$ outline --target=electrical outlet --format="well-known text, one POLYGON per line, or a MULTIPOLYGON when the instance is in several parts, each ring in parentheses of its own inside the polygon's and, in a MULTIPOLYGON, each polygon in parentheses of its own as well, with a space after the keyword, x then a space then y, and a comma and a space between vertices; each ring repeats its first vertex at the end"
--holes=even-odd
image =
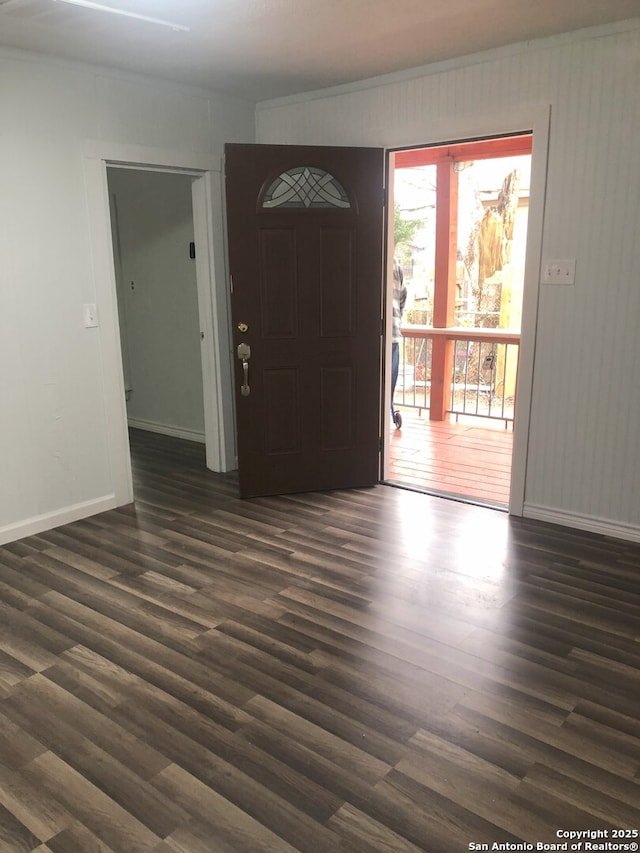
POLYGON ((541 281, 544 284, 569 285, 573 285, 575 280, 575 259, 569 259, 557 260, 547 260, 543 262, 541 281))

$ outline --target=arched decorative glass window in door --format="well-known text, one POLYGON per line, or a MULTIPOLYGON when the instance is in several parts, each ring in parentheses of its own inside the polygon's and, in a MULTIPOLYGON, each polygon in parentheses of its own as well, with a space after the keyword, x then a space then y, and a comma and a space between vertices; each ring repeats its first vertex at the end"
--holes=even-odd
POLYGON ((286 208, 350 208, 351 204, 347 193, 342 185, 334 176, 322 169, 311 166, 297 166, 280 174, 269 186, 263 197, 262 205, 263 209, 286 208))

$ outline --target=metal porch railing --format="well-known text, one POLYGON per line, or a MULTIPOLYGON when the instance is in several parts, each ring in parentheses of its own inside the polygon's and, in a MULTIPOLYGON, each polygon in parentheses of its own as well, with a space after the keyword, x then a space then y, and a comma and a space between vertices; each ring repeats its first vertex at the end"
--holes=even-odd
POLYGON ((520 333, 501 329, 471 328, 456 327, 444 329, 422 326, 407 326, 402 328, 403 338, 400 348, 400 366, 394 401, 396 406, 429 410, 431 405, 433 341, 444 347, 444 365, 449 378, 449 386, 444 396, 446 413, 457 416, 466 415, 503 421, 506 427, 513 424, 520 343, 520 333))

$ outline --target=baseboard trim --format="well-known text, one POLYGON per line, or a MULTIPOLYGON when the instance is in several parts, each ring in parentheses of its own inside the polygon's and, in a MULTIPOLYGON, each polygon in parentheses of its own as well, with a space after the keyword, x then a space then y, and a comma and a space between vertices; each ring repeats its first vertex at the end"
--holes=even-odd
POLYGON ((629 525, 602 518, 580 515, 559 510, 525 503, 523 513, 525 517, 586 531, 614 538, 635 542, 640 542, 640 527, 629 525))
POLYGON ((9 525, 0 528, 0 545, 2 545, 64 525, 114 508, 118 505, 115 496, 111 494, 97 499, 80 503, 9 525))
MULTIPOLYGON (((116 508, 118 504, 114 495, 110 494, 97 499, 80 503, 9 525, 0 528, 0 546, 33 535, 106 511, 116 508)), ((524 517, 620 539, 627 541, 640 542, 640 528, 606 519, 575 514, 532 504, 525 504, 523 511, 524 517)))
POLYGON ((128 418, 128 427, 133 428, 196 442, 205 444, 205 437, 204 433, 193 430, 148 421, 140 419, 128 418))

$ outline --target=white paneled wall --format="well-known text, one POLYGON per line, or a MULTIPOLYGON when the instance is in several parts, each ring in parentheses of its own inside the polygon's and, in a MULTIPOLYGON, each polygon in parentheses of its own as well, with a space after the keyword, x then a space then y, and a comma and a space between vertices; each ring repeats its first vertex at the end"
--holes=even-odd
POLYGON ((524 510, 526 515, 640 540, 640 454, 637 433, 640 414, 640 160, 640 18, 610 27, 588 30, 511 47, 347 87, 259 105, 256 122, 258 142, 402 147, 456 138, 463 126, 490 133, 493 119, 548 104, 551 111, 547 182, 542 233, 542 258, 576 258, 575 287, 540 286, 539 291, 524 510))

